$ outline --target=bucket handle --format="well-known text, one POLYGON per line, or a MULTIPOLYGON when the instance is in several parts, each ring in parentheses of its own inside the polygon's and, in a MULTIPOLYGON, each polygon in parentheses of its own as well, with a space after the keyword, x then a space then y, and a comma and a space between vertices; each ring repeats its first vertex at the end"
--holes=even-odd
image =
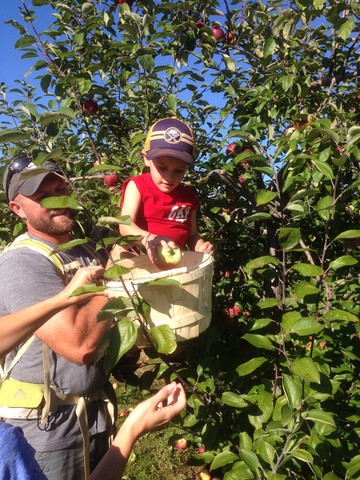
POLYGON ((187 273, 193 270, 195 270, 205 261, 201 261, 196 264, 189 267, 184 266, 169 270, 166 270, 154 273, 151 274, 151 277, 153 280, 161 278, 165 278, 173 276, 184 273, 187 273))

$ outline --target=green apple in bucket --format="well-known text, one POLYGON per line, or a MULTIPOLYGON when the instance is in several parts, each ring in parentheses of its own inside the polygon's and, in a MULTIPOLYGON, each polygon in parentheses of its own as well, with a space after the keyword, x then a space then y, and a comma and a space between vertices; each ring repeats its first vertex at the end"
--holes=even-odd
POLYGON ((159 268, 164 269, 171 269, 177 266, 181 262, 182 258, 182 250, 174 243, 172 242, 166 246, 161 244, 157 245, 156 250, 158 258, 156 264, 159 268))

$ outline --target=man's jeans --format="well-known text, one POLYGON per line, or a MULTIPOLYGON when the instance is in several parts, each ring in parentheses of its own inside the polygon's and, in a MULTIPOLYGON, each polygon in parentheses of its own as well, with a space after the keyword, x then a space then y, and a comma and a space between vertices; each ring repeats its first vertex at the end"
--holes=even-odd
MULTIPOLYGON (((84 480, 83 448, 81 447, 72 448, 47 452, 36 452, 35 457, 48 480, 84 480)), ((108 443, 108 434, 103 433, 90 438, 90 470, 92 471, 109 448, 108 443)))

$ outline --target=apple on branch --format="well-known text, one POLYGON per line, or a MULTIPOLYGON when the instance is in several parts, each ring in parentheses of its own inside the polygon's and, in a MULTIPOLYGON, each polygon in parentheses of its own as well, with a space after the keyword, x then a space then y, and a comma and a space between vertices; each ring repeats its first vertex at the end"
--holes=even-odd
POLYGON ((106 187, 111 187, 116 186, 119 182, 119 176, 116 174, 109 174, 104 176, 104 185, 108 186, 106 187))
POLYGON ((84 110, 88 112, 91 115, 95 115, 98 111, 98 106, 97 102, 93 99, 90 99, 86 101, 83 106, 84 110))
POLYGON ((223 30, 219 27, 212 27, 211 29, 213 33, 214 37, 217 42, 223 39, 225 35, 223 30))
POLYGON ((168 245, 159 244, 156 248, 156 251, 158 259, 156 264, 159 268, 164 270, 173 268, 177 266, 180 262, 182 258, 182 252, 180 248, 175 243, 175 247, 168 245))

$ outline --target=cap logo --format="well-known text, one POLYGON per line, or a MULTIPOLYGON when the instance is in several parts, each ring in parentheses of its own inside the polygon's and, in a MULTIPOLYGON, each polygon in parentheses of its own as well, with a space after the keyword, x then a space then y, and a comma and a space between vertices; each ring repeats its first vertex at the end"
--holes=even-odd
POLYGON ((165 131, 164 137, 165 141, 171 144, 179 143, 181 140, 181 134, 180 130, 174 127, 171 127, 165 131))

